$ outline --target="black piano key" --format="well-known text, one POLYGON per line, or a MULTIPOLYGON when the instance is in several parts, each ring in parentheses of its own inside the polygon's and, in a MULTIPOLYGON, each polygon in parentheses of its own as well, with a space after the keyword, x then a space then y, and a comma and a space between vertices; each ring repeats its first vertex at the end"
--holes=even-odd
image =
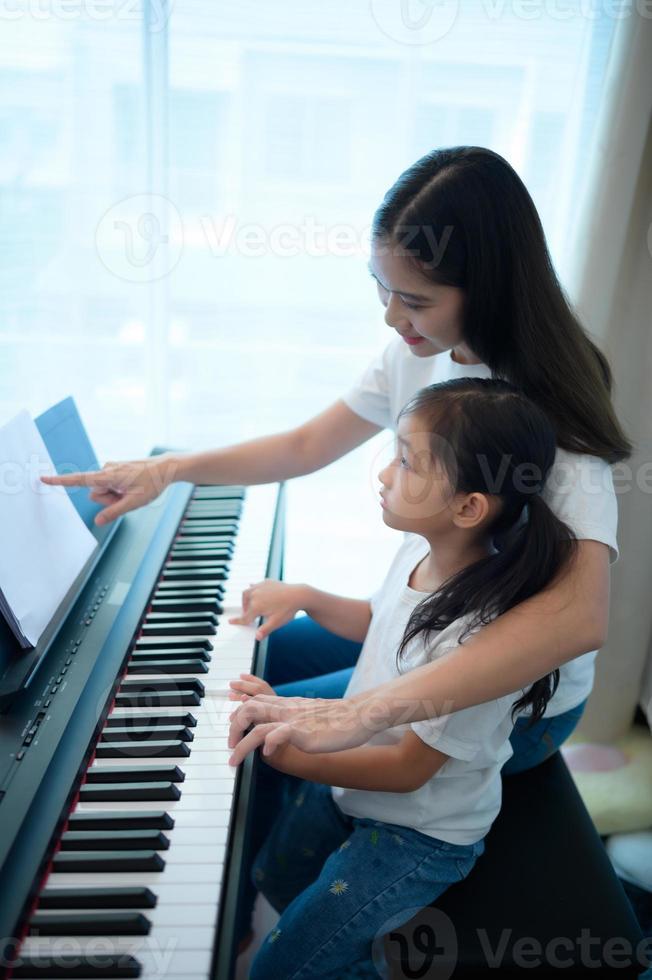
POLYGON ((212 623, 201 620, 197 621, 180 622, 176 621, 163 623, 149 623, 145 622, 142 627, 142 636, 159 636, 172 635, 176 636, 205 635, 214 635, 217 631, 217 627, 212 623))
POLYGON ((45 888, 39 898, 38 909, 106 908, 154 908, 157 903, 157 897, 149 888, 132 886, 125 887, 91 888, 45 888))
POLYGON ((221 581, 207 582, 180 581, 180 582, 160 580, 157 585, 154 596, 163 598, 181 593, 186 594, 204 594, 208 596, 215 596, 219 598, 224 595, 225 587, 221 581))
POLYGON ((182 525, 181 536, 181 540, 196 537, 204 537, 210 534, 217 539, 221 536, 226 537, 235 537, 237 534, 237 527, 233 526, 223 526, 219 527, 191 521, 182 525))
POLYGON ((169 848, 169 839, 161 830, 130 829, 128 830, 94 831, 66 831, 61 838, 61 849, 69 851, 130 850, 142 850, 147 849, 164 850, 169 848))
POLYGON ((107 935, 148 935, 152 924, 141 912, 101 912, 54 914, 36 912, 29 922, 28 935, 54 936, 59 935, 107 935))
POLYGON ((212 641, 203 638, 190 640, 186 639, 176 639, 172 638, 168 640, 157 640, 153 642, 148 642, 139 640, 136 644, 132 652, 152 652, 159 649, 185 649, 202 649, 211 652, 214 648, 212 641))
POLYGON ((231 546, 226 546, 222 545, 210 546, 202 543, 193 547, 182 546, 173 548, 169 555, 170 560, 209 559, 216 560, 229 561, 233 558, 234 548, 231 546))
POLYGON ((67 827, 72 830, 108 830, 125 828, 130 829, 156 829, 171 830, 174 826, 174 820, 167 812, 160 810, 150 811, 109 811, 75 812, 69 817, 67 827))
POLYGON ((89 851, 69 852, 59 851, 53 856, 52 867, 53 873, 81 873, 100 872, 108 873, 146 871, 161 872, 165 866, 165 860, 154 850, 115 850, 113 851, 89 851))
POLYGON ((113 725, 107 730, 102 732, 99 739, 103 742, 136 742, 151 738, 162 739, 179 738, 183 742, 192 742, 194 737, 190 729, 183 725, 166 724, 156 725, 143 725, 133 724, 119 729, 117 725, 113 725))
POLYGON ((185 774, 176 764, 167 766, 145 767, 108 767, 95 766, 89 769, 86 775, 86 783, 127 782, 143 782, 147 781, 162 782, 184 782, 185 774))
POLYGON ((213 610, 208 609, 192 610, 179 609, 175 611, 169 608, 161 610, 150 609, 145 618, 146 623, 152 623, 157 622, 164 623, 177 621, 182 622, 191 621, 195 620, 199 621, 203 620, 217 624, 218 620, 218 614, 213 610))
POLYGON ((138 783, 84 783, 80 789, 80 800, 85 803, 90 802, 166 800, 179 800, 182 792, 174 782, 149 782, 145 781, 138 783))
POLYGON ((114 980, 121 978, 136 978, 141 976, 141 965, 131 954, 110 954, 102 952, 89 957, 80 954, 66 955, 58 953, 50 957, 43 953, 33 957, 21 955, 12 969, 11 974, 12 978, 43 978, 43 980, 76 980, 83 977, 88 980, 105 977, 114 980))
POLYGON ((127 716, 111 715, 106 719, 105 726, 131 729, 132 725, 136 728, 144 727, 171 726, 177 725, 186 728, 194 728, 197 724, 197 719, 191 713, 187 712, 186 713, 159 715, 154 714, 150 715, 127 716))
POLYGON ((223 608, 214 598, 198 597, 192 595, 187 598, 180 597, 166 598, 154 598, 151 604, 152 612, 164 613, 169 612, 175 613, 182 612, 196 612, 209 613, 217 616, 223 612, 223 608))
POLYGON ((156 660, 133 658, 128 663, 127 676, 142 674, 161 674, 166 673, 181 674, 208 673, 208 668, 205 662, 197 660, 181 660, 171 659, 156 660))
POLYGON ((152 611, 147 614, 144 621, 144 627, 157 626, 165 627, 169 624, 186 624, 191 625, 195 623, 217 626, 219 621, 217 614, 213 612, 180 610, 176 612, 168 610, 166 611, 152 611))
POLYGON ((178 682, 172 679, 166 680, 147 680, 143 681, 135 680, 126 680, 121 683, 120 688, 120 693, 153 693, 174 692, 182 690, 194 691, 201 696, 204 696, 205 690, 204 686, 200 680, 192 678, 180 678, 178 682))
POLYGON ((212 658, 208 652, 203 650, 195 650, 191 648, 185 649, 184 648, 165 650, 158 649, 154 647, 151 653, 140 649, 132 653, 131 658, 131 662, 145 663, 149 661, 155 661, 163 659, 175 660, 176 659, 200 661, 206 663, 210 662, 212 658))
POLYGON ((159 693, 150 691, 138 694, 134 693, 117 694, 115 700, 115 706, 125 708, 143 707, 152 709, 166 707, 191 706, 198 706, 201 702, 201 698, 195 691, 181 690, 176 693, 159 693))
POLYGON ((192 741, 194 736, 188 727, 179 724, 144 725, 135 724, 134 726, 113 726, 103 731, 101 737, 101 742, 114 741, 164 739, 179 739, 185 741, 192 741))
POLYGON ((95 752, 97 758, 155 758, 188 757, 190 753, 190 748, 187 742, 179 740, 152 740, 146 741, 137 741, 113 742, 101 743, 97 745, 95 752))

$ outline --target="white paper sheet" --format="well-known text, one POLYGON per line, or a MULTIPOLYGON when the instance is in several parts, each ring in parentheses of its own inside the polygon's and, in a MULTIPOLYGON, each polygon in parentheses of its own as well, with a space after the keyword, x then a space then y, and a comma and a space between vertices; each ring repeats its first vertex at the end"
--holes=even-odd
POLYGON ((0 591, 16 622, 12 626, 23 646, 35 646, 69 588, 97 546, 97 542, 80 517, 63 487, 48 486, 40 482, 40 476, 57 473, 40 433, 26 410, 0 429, 0 591))

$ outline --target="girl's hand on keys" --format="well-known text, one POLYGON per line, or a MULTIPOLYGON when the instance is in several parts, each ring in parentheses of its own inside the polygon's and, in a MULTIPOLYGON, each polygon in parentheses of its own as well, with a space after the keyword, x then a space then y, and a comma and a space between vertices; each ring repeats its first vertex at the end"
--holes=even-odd
POLYGON ((362 694, 342 699, 327 699, 256 695, 237 707, 231 715, 228 745, 233 751, 229 761, 232 766, 238 766, 249 753, 260 747, 265 756, 273 754, 281 745, 290 744, 308 753, 332 752, 359 746, 368 741, 375 732, 384 730, 389 724, 389 717, 385 711, 375 709, 373 703, 362 694))
POLYGON ((266 579, 260 582, 252 584, 249 588, 244 590, 242 598, 242 615, 228 619, 230 624, 249 625, 259 617, 264 617, 265 621, 258 629, 255 634, 257 641, 262 639, 294 618, 295 614, 304 607, 306 587, 301 585, 294 585, 271 579, 266 579))
POLYGON ((267 682, 260 678, 248 673, 241 673, 238 680, 231 681, 229 685, 231 689, 229 695, 229 699, 235 701, 245 701, 260 694, 274 695, 274 690, 267 682))

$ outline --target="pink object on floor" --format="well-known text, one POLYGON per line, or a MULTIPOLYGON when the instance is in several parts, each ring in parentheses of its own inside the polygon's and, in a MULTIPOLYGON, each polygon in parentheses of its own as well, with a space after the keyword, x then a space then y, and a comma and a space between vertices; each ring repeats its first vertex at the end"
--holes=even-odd
POLYGON ((628 764, 630 760, 621 750, 609 745, 589 743, 580 743, 563 746, 562 752, 569 769, 573 772, 608 772, 622 768, 628 764))

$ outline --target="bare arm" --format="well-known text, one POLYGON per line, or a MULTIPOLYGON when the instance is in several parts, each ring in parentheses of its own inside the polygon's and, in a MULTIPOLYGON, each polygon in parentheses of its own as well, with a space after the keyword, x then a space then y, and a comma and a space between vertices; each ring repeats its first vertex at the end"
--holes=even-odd
POLYGON ((348 598, 321 591, 306 585, 304 588, 302 608, 311 618, 327 629, 346 639, 362 643, 367 633, 371 619, 371 607, 369 601, 348 598))
POLYGON ((402 793, 412 792, 419 788, 439 770, 450 757, 425 744, 414 732, 407 732, 397 744, 382 746, 365 746, 332 753, 309 754, 291 745, 283 745, 265 760, 279 771, 312 781, 334 786, 370 791, 378 791, 402 793))
POLYGON ((104 524, 127 512, 152 501, 173 481, 186 481, 198 484, 242 484, 249 485, 280 481, 314 472, 344 455, 381 431, 380 427, 361 418, 339 399, 324 411, 295 429, 224 448, 185 454, 168 453, 161 456, 121 463, 107 463, 101 471, 68 474, 42 478, 46 484, 90 487, 92 499, 105 507, 96 517, 96 523, 104 524))
POLYGON ((580 655, 600 647, 606 639, 609 603, 609 562, 607 546, 597 541, 581 540, 575 561, 546 589, 498 617, 463 644, 437 660, 409 672, 393 682, 344 700, 288 699, 261 696, 251 699, 233 713, 229 743, 234 750, 232 762, 237 765, 248 752, 265 742, 265 751, 270 751, 287 741, 308 752, 340 750, 363 744, 375 732, 401 723, 434 717, 513 693, 580 655), (243 732, 253 723, 257 726, 243 738, 243 732))
POLYGON ((357 642, 363 642, 371 619, 371 608, 368 600, 351 599, 315 589, 307 585, 287 583, 272 579, 253 584, 243 592, 241 614, 229 619, 230 624, 249 625, 262 616, 266 621, 256 630, 256 639, 260 640, 293 619, 299 610, 304 610, 321 625, 342 637, 357 642))

